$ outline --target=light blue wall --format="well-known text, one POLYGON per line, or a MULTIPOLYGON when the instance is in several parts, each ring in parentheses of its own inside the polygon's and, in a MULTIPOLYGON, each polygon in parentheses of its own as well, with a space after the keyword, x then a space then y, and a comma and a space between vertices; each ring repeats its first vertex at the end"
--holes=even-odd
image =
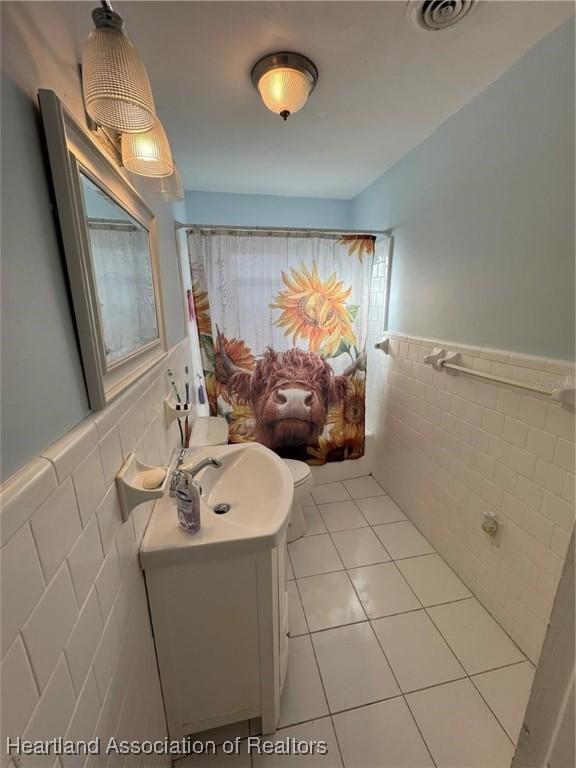
POLYGON ((395 238, 389 318, 389 330, 573 360, 575 340, 574 297, 574 25, 572 19, 535 46, 496 82, 452 117, 354 200, 354 225, 358 228, 393 228, 395 238))
MULTIPOLYGON (((77 65, 78 55, 72 36, 67 35, 70 21, 65 3, 38 3, 31 11, 29 3, 2 3, 2 228, 1 427, 1 477, 5 479, 88 416, 89 408, 59 239, 58 227, 52 209, 49 176, 36 101, 37 88, 52 88, 81 122, 84 113, 77 65), (35 30, 57 29, 61 38, 50 37, 52 47, 46 44, 46 37, 34 38, 35 30)), ((159 198, 155 181, 141 185, 140 191, 156 217, 160 270, 167 341, 171 347, 185 335, 184 315, 172 209, 159 198)))
POLYGON ((186 196, 188 223, 245 226, 257 226, 336 229, 346 229, 352 226, 352 200, 321 198, 309 198, 267 195, 254 195, 187 191, 186 196))

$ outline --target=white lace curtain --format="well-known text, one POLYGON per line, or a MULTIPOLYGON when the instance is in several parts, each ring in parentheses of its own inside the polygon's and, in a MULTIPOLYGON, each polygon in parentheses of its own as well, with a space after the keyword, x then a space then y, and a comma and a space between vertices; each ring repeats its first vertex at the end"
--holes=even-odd
POLYGON ((95 223, 90 223, 89 230, 91 249, 107 358, 110 363, 117 360, 158 338, 158 330, 153 281, 147 231, 133 228, 95 223))

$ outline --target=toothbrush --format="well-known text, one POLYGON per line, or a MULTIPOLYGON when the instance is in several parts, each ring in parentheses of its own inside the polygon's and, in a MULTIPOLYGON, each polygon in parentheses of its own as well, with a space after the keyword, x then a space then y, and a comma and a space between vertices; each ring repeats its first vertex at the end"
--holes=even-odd
POLYGON ((189 447, 190 437, 190 432, 188 418, 185 419, 184 436, 184 447, 187 448, 189 447))
POLYGON ((203 405, 206 401, 204 389, 202 381, 202 377, 198 374, 197 373, 197 377, 199 381, 198 390, 198 399, 199 403, 203 405))
POLYGON ((172 370, 168 368, 167 374, 178 404, 181 404, 181 398, 175 383, 172 370))
POLYGON ((185 374, 186 378, 185 383, 185 387, 186 403, 189 405, 191 401, 190 398, 190 394, 189 373, 189 369, 187 365, 185 367, 185 374))
MULTIPOLYGON (((188 411, 191 406, 190 396, 189 373, 189 369, 187 365, 185 367, 185 406, 188 411)), ((190 434, 190 427, 189 422, 188 415, 186 415, 184 431, 184 436, 185 446, 189 448, 190 434)))
MULTIPOLYGON (((171 369, 168 369, 167 372, 168 377, 176 398, 177 402, 176 410, 180 410, 181 398, 178 391, 173 377, 173 373, 171 369)), ((181 446, 184 447, 184 435, 182 427, 181 419, 177 419, 181 442, 181 446)))

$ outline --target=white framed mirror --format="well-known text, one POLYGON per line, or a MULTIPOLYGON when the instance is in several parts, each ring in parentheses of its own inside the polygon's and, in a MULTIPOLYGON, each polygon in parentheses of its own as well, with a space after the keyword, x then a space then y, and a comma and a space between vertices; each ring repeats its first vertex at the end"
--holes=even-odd
POLYGON ((95 410, 103 408, 166 354, 154 216, 136 191, 62 104, 53 91, 40 90, 39 100, 51 170, 54 192, 90 405, 95 410))

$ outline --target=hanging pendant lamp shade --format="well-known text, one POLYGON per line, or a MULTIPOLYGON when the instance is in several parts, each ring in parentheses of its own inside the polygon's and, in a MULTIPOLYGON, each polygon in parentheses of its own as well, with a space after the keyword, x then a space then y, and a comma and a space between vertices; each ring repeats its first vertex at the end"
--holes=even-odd
POLYGON ((82 64, 83 93, 87 112, 99 124, 123 133, 143 132, 152 128, 155 120, 155 106, 147 72, 135 48, 124 33, 124 23, 120 15, 109 8, 105 7, 92 10, 92 17, 96 28, 91 33, 85 45, 82 64))
POLYGON ((281 116, 285 120, 304 106, 309 96, 315 87, 318 79, 318 70, 311 60, 300 54, 289 52, 281 52, 264 57, 254 65, 251 77, 253 84, 258 91, 266 107, 273 112, 281 116))
POLYGON ((164 200, 168 202, 180 201, 184 199, 184 194, 182 177, 176 164, 174 164, 174 172, 169 176, 161 178, 160 185, 161 195, 164 200))
POLYGON ((129 170, 140 175, 154 177, 168 177, 174 172, 174 166, 170 146, 165 132, 160 120, 156 118, 153 129, 142 133, 124 133, 121 140, 123 165, 129 170))

